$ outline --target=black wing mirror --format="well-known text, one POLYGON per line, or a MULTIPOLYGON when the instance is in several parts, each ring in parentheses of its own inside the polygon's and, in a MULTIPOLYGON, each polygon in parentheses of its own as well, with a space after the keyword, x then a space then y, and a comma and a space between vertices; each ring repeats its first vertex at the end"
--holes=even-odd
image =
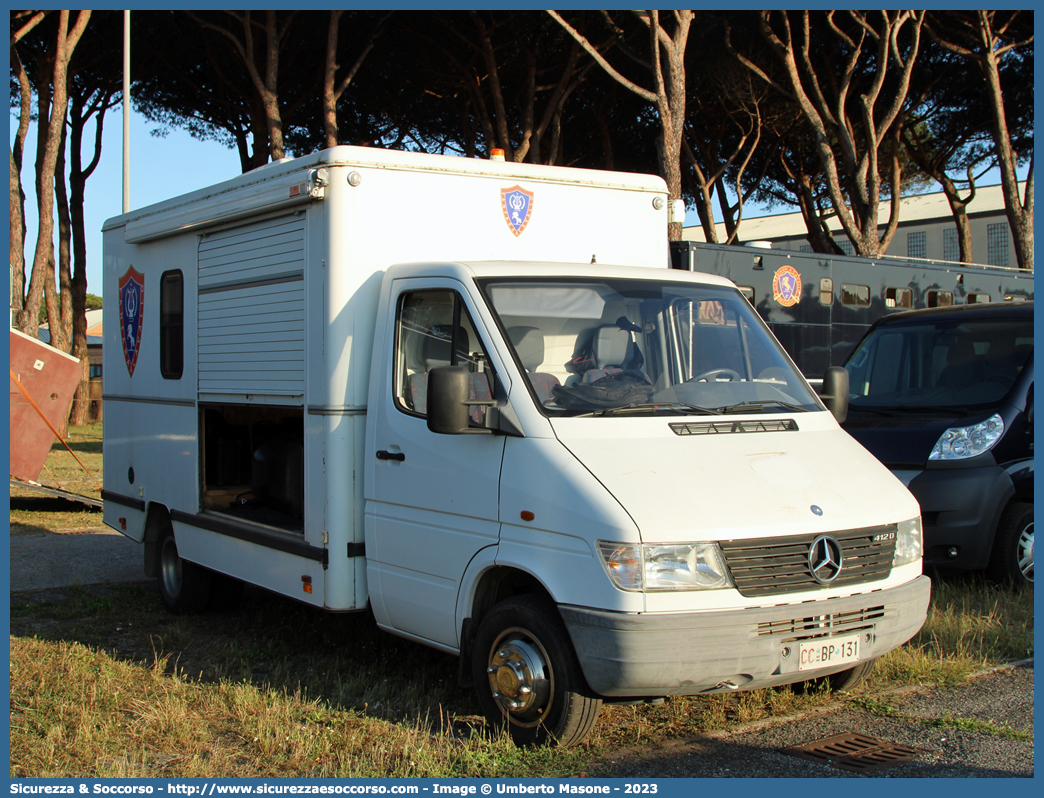
POLYGON ((822 389, 820 396, 827 408, 834 416, 840 425, 846 420, 849 401, 849 374, 844 367, 833 366, 828 368, 824 374, 822 389))

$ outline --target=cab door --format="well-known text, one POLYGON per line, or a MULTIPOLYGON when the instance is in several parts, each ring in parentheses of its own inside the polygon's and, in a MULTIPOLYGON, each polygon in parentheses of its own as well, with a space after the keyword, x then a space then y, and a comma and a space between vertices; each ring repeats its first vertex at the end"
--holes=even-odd
MULTIPOLYGON (((475 315, 456 280, 397 280, 390 297, 393 322, 384 334, 390 338, 376 350, 391 353, 383 367, 378 399, 367 411, 375 415, 367 458, 373 458, 373 480, 368 484, 366 517, 367 575, 375 617, 382 626, 453 648, 459 641, 455 610, 461 578, 473 556, 484 547, 495 545, 499 537, 499 484, 505 441, 500 434, 440 435, 428 430, 426 422, 427 372, 441 365, 466 365, 471 373, 473 399, 489 399, 497 378, 489 358, 485 331, 474 324, 475 315)), ((484 409, 476 405, 470 413, 475 427, 482 425, 484 409)))

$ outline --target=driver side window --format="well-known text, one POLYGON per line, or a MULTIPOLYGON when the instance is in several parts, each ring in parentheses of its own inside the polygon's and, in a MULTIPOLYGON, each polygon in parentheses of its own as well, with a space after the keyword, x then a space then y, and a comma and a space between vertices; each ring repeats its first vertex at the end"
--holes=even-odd
MULTIPOLYGON (((398 407, 408 413, 425 416, 427 409, 427 389, 429 373, 433 368, 450 365, 466 366, 471 374, 471 399, 478 401, 491 399, 492 377, 489 361, 469 315, 457 292, 445 289, 430 289, 405 293, 399 298, 396 326, 396 357, 395 400, 398 407)), ((482 424, 484 407, 472 407, 471 422, 482 424)))

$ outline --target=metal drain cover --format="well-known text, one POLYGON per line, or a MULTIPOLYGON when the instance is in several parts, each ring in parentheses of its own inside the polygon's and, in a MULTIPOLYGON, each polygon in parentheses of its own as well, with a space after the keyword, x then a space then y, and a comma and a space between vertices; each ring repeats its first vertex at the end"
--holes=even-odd
POLYGON ((782 752, 814 761, 830 764, 840 769, 852 772, 868 772, 882 769, 915 760, 921 755, 933 753, 927 750, 902 744, 885 741, 857 733, 845 733, 801 745, 782 749, 782 752))

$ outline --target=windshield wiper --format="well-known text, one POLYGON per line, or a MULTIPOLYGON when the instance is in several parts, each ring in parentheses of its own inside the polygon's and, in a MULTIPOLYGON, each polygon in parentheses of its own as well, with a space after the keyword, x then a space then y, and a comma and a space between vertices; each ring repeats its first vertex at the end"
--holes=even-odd
POLYGON ((808 412, 808 408, 803 407, 778 400, 756 400, 754 401, 746 401, 718 408, 719 413, 726 413, 742 412, 747 409, 762 408, 773 406, 777 406, 795 412, 808 412))
POLYGON ((683 403, 662 403, 649 402, 645 403, 633 403, 621 406, 592 411, 575 417, 602 416, 615 415, 652 410, 673 412, 680 415, 696 414, 703 415, 721 415, 722 411, 683 403))

